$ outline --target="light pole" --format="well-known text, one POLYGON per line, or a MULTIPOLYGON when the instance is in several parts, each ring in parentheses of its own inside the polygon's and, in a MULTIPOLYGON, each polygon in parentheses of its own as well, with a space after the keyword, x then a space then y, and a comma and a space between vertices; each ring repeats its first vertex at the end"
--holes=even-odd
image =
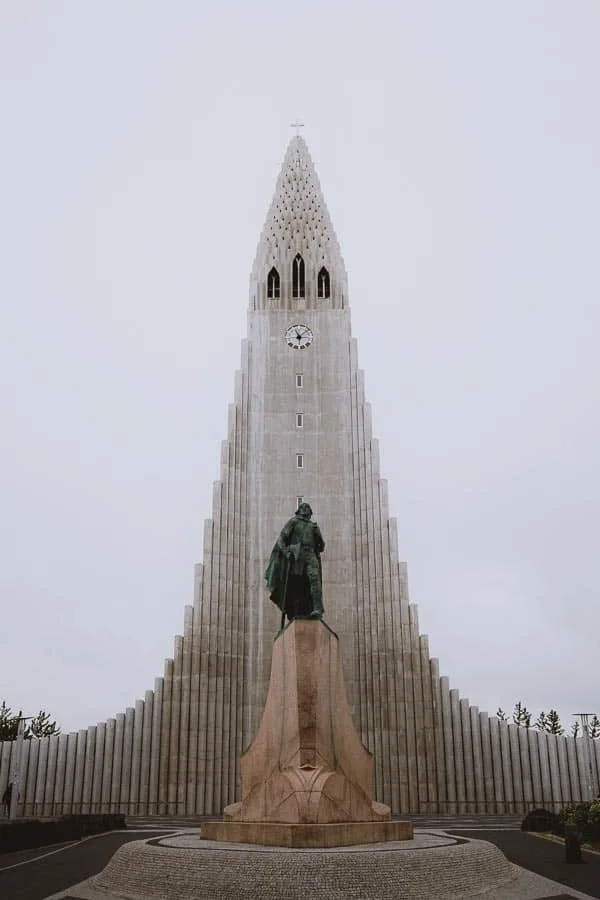
POLYGON ((592 761, 589 730, 589 719, 595 714, 589 713, 577 713, 573 716, 578 716, 581 721, 584 743, 584 753, 587 771, 587 775, 589 800, 591 801, 595 798, 594 781, 594 775, 592 765, 592 761))

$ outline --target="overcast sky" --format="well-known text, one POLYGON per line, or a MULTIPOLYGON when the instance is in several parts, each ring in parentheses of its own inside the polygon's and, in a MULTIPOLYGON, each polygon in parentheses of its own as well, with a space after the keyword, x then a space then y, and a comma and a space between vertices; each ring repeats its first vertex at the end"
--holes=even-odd
POLYGON ((121 0, 3 0, 0 4, 0 351, 2 420, 0 481, 1 699, 31 715, 43 706, 69 731, 123 712, 160 676, 192 596, 194 562, 201 561, 202 540, 246 324, 249 271, 295 117, 300 116, 348 269, 352 319, 400 542, 422 628, 452 685, 489 713, 522 699, 532 710, 600 711, 598 692, 600 460, 599 294, 600 127, 598 113, 600 6, 596 0, 471 0, 240 2, 121 0))

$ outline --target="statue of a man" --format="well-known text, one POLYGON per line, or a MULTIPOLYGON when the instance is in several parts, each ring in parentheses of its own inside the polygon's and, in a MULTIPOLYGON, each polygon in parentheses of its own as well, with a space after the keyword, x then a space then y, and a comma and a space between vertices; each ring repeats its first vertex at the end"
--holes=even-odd
POLYGON ((312 509, 308 503, 301 503, 296 511, 295 516, 284 525, 273 548, 265 575, 267 585, 272 601, 282 610, 282 626, 286 615, 289 620, 301 617, 322 618, 324 614, 322 595, 322 579, 320 555, 325 547, 319 527, 316 522, 311 521, 312 509))

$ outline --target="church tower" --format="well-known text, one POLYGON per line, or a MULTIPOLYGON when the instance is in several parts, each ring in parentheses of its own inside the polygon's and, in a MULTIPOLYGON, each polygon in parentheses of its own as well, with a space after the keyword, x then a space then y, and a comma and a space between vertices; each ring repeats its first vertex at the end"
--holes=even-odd
MULTIPOLYGON (((222 449, 221 479, 215 486, 212 521, 207 522, 203 565, 198 568, 198 586, 190 640, 191 675, 177 674, 173 690, 199 693, 198 710, 191 699, 190 720, 181 726, 199 733, 198 756, 190 746, 188 765, 204 774, 203 794, 196 808, 215 814, 235 796, 237 758, 252 739, 261 717, 268 682, 272 643, 280 615, 265 593, 264 572, 272 545, 283 523, 293 514, 301 498, 310 503, 326 542, 323 564, 325 620, 339 636, 353 714, 363 740, 375 755, 375 797, 397 810, 415 809, 419 801, 437 799, 437 763, 442 735, 436 726, 434 687, 426 640, 418 636, 415 611, 408 606, 404 568, 398 561, 395 523, 389 518, 385 483, 379 477, 378 446, 371 433, 370 409, 365 400, 363 374, 358 368, 356 343, 351 334, 346 270, 339 245, 305 141, 297 135, 289 144, 259 243, 251 276, 247 334, 230 414, 228 438, 222 449)), ((182 733, 172 764, 182 765, 182 733)), ((180 774, 173 772, 174 783, 181 784, 180 774)))
POLYGON ((429 658, 427 637, 419 634, 416 607, 409 604, 405 565, 399 561, 395 521, 389 517, 386 483, 380 478, 378 450, 351 328, 345 265, 307 146, 298 135, 289 144, 260 239, 251 275, 247 333, 221 453, 220 480, 213 485, 212 518, 204 523, 203 562, 197 566, 193 606, 186 607, 183 634, 175 638, 174 654, 153 689, 123 713, 77 732, 27 742, 0 742, 0 793, 10 781, 18 782, 22 816, 117 811, 134 815, 214 815, 239 798, 239 757, 255 736, 266 696, 273 639, 279 627, 279 611, 268 599, 263 575, 276 535, 302 499, 310 503, 327 545, 322 558, 325 621, 338 635, 351 711, 362 740, 374 755, 374 797, 397 813, 482 813, 521 812, 535 805, 563 804, 588 799, 590 771, 600 777, 600 742, 594 742, 590 759, 585 740, 547 734, 509 724, 480 711, 439 675, 437 660, 429 658))

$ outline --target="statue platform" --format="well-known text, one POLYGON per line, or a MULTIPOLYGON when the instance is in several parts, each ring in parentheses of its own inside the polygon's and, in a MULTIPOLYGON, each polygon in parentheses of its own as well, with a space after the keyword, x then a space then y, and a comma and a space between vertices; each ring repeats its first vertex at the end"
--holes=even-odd
POLYGON ((390 808, 372 799, 373 756, 363 744, 353 722, 346 695, 337 636, 321 619, 294 619, 277 637, 274 643, 270 683, 261 724, 253 742, 241 758, 242 801, 224 809, 224 821, 208 822, 201 827, 201 839, 294 847, 327 847, 411 839, 414 831, 410 822, 390 821, 390 808))

